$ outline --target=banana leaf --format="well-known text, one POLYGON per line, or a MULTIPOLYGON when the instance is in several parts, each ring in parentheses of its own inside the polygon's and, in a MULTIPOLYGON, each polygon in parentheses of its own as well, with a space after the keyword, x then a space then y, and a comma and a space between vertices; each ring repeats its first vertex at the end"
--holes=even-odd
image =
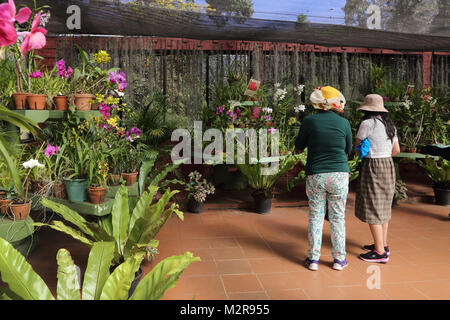
POLYGON ((182 255, 169 257, 160 262, 140 281, 129 300, 157 300, 161 299, 166 291, 167 290, 175 286, 175 285, 183 271, 192 263, 196 261, 200 261, 200 257, 194 257, 191 252, 187 252, 182 255))
POLYGON ((60 249, 57 254, 58 272, 57 276, 58 280, 57 285, 57 300, 80 300, 81 298, 80 285, 78 277, 77 269, 75 265, 69 252, 65 249, 60 249))
POLYGON ((110 267, 114 256, 115 244, 114 242, 96 242, 93 246, 89 254, 88 263, 85 273, 83 284, 82 294, 83 300, 98 300, 102 293, 105 284, 110 274, 110 267))
POLYGON ((33 269, 23 256, 7 241, 0 237, 0 274, 2 281, 8 284, 11 291, 18 296, 25 300, 54 300, 54 297, 48 287, 42 279, 33 269))

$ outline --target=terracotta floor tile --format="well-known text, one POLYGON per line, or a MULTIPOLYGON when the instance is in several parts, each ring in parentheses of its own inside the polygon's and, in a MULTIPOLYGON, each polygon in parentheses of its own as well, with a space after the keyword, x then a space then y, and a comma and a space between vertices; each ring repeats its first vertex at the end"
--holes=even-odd
POLYGON ((240 246, 234 237, 225 237, 223 238, 217 238, 209 239, 209 243, 211 248, 220 248, 229 247, 233 247, 235 248, 240 246))
POLYGON ((264 292, 246 292, 242 293, 229 293, 228 295, 230 300, 267 300, 269 299, 268 295, 264 292))
POLYGON ((211 249, 194 249, 190 251, 195 255, 193 256, 199 257, 203 261, 212 261, 213 259, 211 249))
POLYGON ((183 274, 188 275, 213 275, 218 274, 218 269, 215 262, 213 261, 199 261, 190 265, 183 273, 183 274))
POLYGON ((290 272, 294 277, 298 283, 298 287, 304 289, 309 288, 315 286, 322 286, 326 287, 333 286, 336 282, 331 279, 330 277, 325 274, 321 268, 317 271, 311 271, 305 268, 303 271, 295 272, 290 272))
POLYGON ((427 299, 427 296, 422 293, 418 290, 414 288, 408 283, 400 283, 398 284, 383 284, 380 289, 392 300, 422 300, 427 299))
POLYGON ((186 250, 191 251, 195 249, 206 249, 210 248, 209 242, 210 240, 209 239, 189 238, 182 238, 180 241, 180 245, 183 250, 186 250))
POLYGON ((265 290, 269 291, 273 290, 292 289, 297 289, 301 288, 301 284, 292 273, 273 273, 269 274, 258 274, 258 277, 262 284, 265 290))
POLYGON ((339 287, 339 289, 342 293, 342 299, 345 300, 385 300, 389 298, 380 290, 376 289, 369 289, 365 286, 349 286, 347 287, 339 287))
POLYGON ((227 300, 227 296, 225 293, 219 292, 221 293, 201 293, 191 294, 193 293, 185 294, 190 297, 189 298, 188 300, 227 300))
POLYGON ((307 300, 309 299, 304 290, 302 289, 289 289, 287 290, 277 290, 267 291, 267 294, 271 300, 307 300))
POLYGON ((252 269, 249 260, 245 259, 237 259, 233 260, 216 260, 217 268, 218 272, 221 274, 233 274, 252 273, 252 269))
POLYGON ((207 276, 202 275, 202 276, 186 276, 187 282, 187 287, 185 292, 195 294, 210 294, 225 293, 223 285, 220 276, 216 275, 207 276))
POLYGON ((429 299, 436 300, 450 300, 450 281, 427 281, 425 282, 418 282, 410 283, 411 286, 427 296, 429 299))
POLYGON ((264 290, 255 274, 241 274, 239 275, 221 275, 227 293, 250 292, 259 292, 264 290))
POLYGON ((343 294, 338 287, 333 287, 317 286, 313 286, 303 289, 307 297, 312 300, 342 300, 343 298, 343 294))
POLYGON ((251 270, 255 273, 259 274, 270 273, 277 273, 284 272, 288 271, 285 266, 285 265, 280 259, 276 258, 255 258, 253 259, 249 259, 249 262, 251 266, 251 270))
POLYGON ((210 251, 215 260, 232 259, 241 259, 245 257, 243 252, 241 248, 239 247, 235 248, 231 247, 232 248, 229 247, 225 248, 214 248, 210 249, 210 251))

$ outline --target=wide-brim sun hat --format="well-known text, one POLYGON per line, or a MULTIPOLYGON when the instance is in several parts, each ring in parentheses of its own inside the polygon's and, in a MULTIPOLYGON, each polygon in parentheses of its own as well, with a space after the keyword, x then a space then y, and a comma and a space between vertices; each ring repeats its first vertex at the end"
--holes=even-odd
POLYGON ((342 93, 338 90, 333 87, 329 86, 325 86, 323 87, 316 87, 310 96, 310 100, 312 104, 315 109, 328 110, 335 110, 340 112, 344 111, 346 100, 342 93))
POLYGON ((389 112, 384 106, 384 104, 383 97, 377 94, 367 94, 365 98, 363 103, 362 106, 357 109, 358 110, 374 112, 389 112))

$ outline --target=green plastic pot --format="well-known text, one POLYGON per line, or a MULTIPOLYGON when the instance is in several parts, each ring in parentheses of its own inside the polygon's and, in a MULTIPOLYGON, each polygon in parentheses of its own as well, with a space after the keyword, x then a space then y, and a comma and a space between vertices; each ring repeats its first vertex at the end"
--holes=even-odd
POLYGON ((64 179, 64 180, 66 187, 66 191, 68 199, 73 202, 83 202, 87 201, 87 191, 88 183, 86 179, 64 179))

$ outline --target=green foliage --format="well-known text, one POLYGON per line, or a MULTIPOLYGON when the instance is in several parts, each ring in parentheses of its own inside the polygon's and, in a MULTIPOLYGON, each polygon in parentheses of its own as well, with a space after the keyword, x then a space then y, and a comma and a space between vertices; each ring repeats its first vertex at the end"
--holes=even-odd
MULTIPOLYGON (((0 159, 5 162, 11 174, 11 176, 18 194, 20 197, 24 197, 24 190, 22 185, 22 181, 19 174, 15 160, 15 152, 10 146, 8 142, 4 137, 0 136, 0 159)), ((40 130, 37 123, 30 119, 20 114, 11 111, 5 107, 0 105, 0 121, 4 121, 8 122, 13 125, 30 132, 36 136, 39 136, 40 130)))
POLYGON ((80 215, 76 212, 65 206, 47 199, 41 199, 42 205, 61 215, 67 222, 75 226, 72 227, 60 221, 54 221, 50 224, 35 223, 36 226, 48 226, 58 231, 63 232, 89 246, 93 246, 95 242, 106 241, 112 241, 115 243, 114 256, 114 264, 117 265, 136 253, 141 252, 146 253, 149 257, 156 252, 156 248, 159 243, 154 238, 174 212, 183 221, 183 214, 178 208, 178 204, 169 202, 178 191, 173 191, 167 190, 157 202, 153 200, 158 188, 152 184, 140 197, 135 207, 130 215, 130 211, 128 197, 128 189, 124 186, 120 187, 115 197, 111 214, 100 218, 98 222, 88 222, 80 215))
POLYGON ((266 198, 272 198, 272 190, 274 186, 278 179, 288 171, 292 169, 296 164, 304 158, 304 154, 290 154, 285 156, 279 157, 278 166, 278 170, 276 173, 264 175, 262 171, 263 168, 268 168, 268 165, 261 162, 261 158, 258 163, 252 164, 248 162, 244 164, 236 164, 239 169, 248 179, 250 187, 254 190, 254 195, 256 196, 260 195, 266 198))
POLYGON ((395 186, 394 200, 394 204, 395 204, 399 201, 408 199, 406 183, 403 181, 397 178, 395 186))
MULTIPOLYGON (((129 293, 131 284, 144 257, 144 253, 137 253, 118 265, 111 274, 110 267, 113 256, 114 242, 97 242, 91 248, 81 290, 81 283, 79 283, 77 268, 69 252, 65 249, 58 250, 57 257, 58 269, 57 300, 154 300, 161 299, 165 292, 175 285, 183 271, 193 262, 201 260, 194 256, 191 252, 187 252, 182 255, 169 257, 160 262, 140 281, 130 298, 129 293)), ((26 260, 9 242, 0 237, 0 272, 2 280, 10 287, 0 287, 0 300, 12 299, 17 300, 55 300, 47 285, 26 260)))
POLYGON ((431 157, 426 157, 425 161, 417 160, 417 162, 425 171, 428 176, 432 179, 436 186, 442 187, 450 190, 450 161, 445 159, 437 160, 431 157))

